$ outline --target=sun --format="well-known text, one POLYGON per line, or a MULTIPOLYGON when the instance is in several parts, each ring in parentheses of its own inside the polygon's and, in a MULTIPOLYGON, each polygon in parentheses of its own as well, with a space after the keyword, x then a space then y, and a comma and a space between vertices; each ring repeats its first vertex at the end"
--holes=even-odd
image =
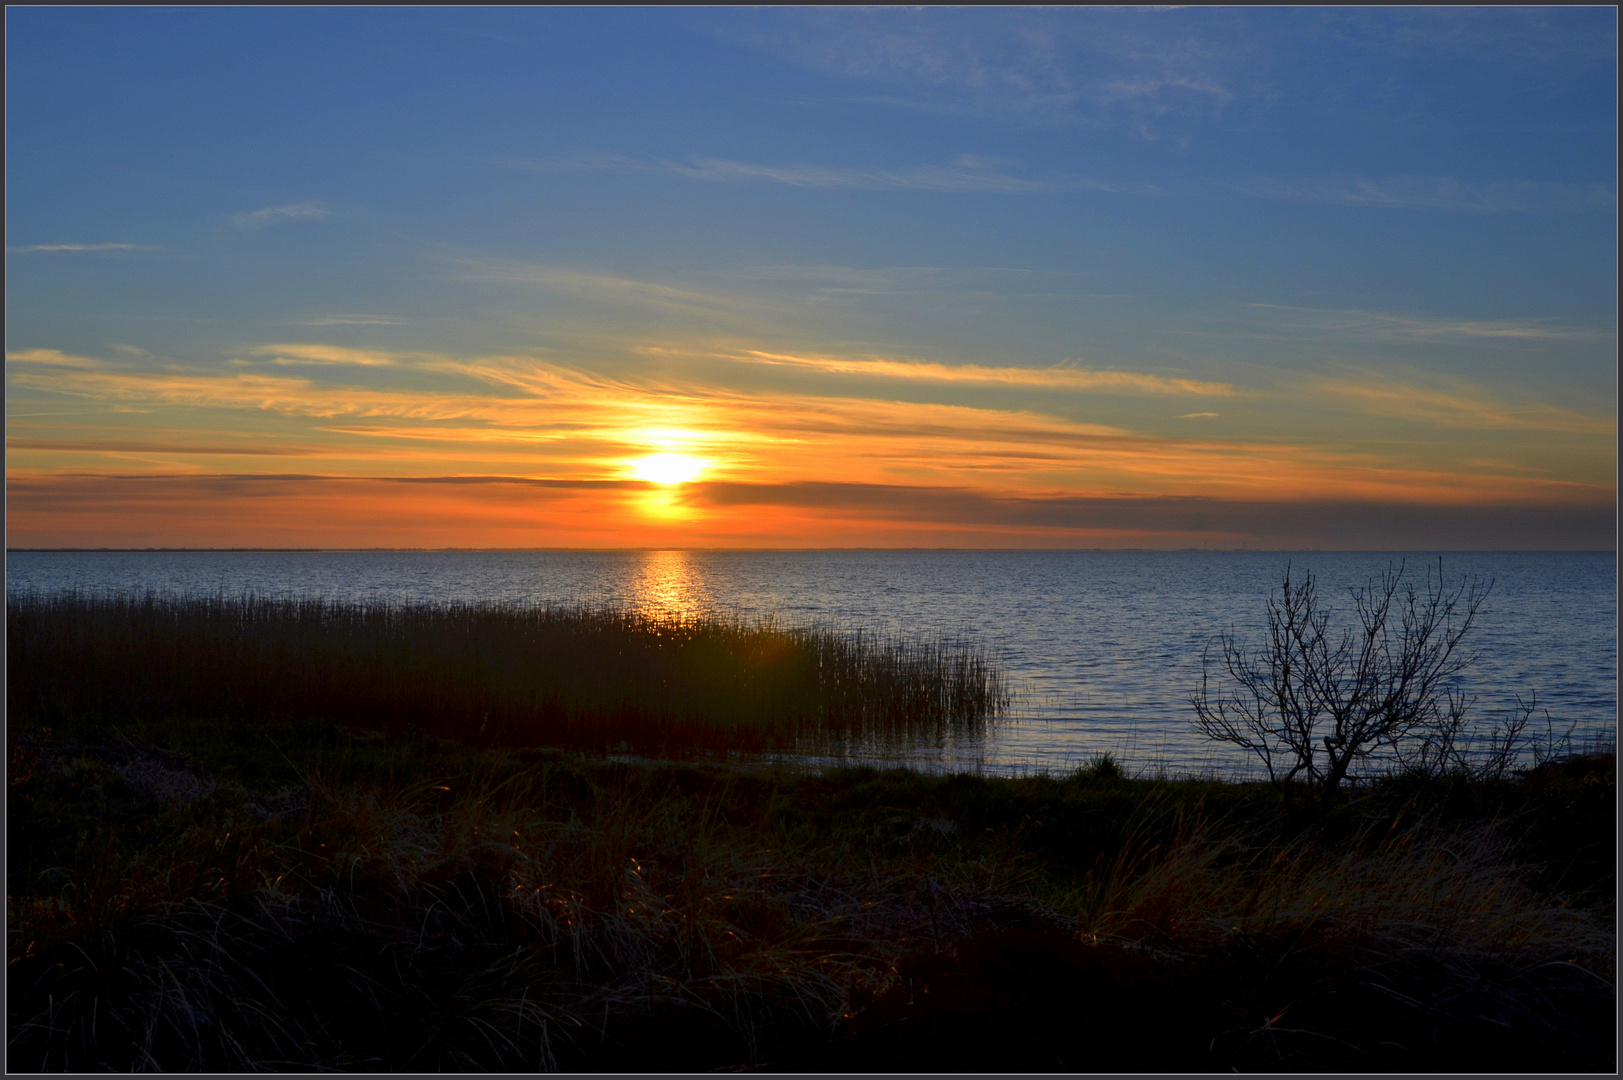
POLYGON ((705 459, 679 453, 656 453, 630 462, 635 478, 666 485, 680 484, 692 481, 698 477, 710 463, 705 459))

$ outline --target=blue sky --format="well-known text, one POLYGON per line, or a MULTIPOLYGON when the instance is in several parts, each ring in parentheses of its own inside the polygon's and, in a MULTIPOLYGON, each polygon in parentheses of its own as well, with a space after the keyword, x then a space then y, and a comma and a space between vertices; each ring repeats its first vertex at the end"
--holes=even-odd
MULTIPOLYGON (((538 505, 533 520, 445 502, 428 532, 382 495, 371 514, 379 543, 896 543, 1191 544, 1199 530, 1076 519, 1043 531, 930 511, 891 521, 862 499, 805 499, 798 515, 721 513, 717 484, 754 485, 769 508, 803 485, 851 483, 960 492, 964 501, 1187 497, 1234 504, 1209 539, 1239 545, 1293 542, 1245 525, 1246 505, 1312 498, 1588 514, 1584 545, 1608 540, 1616 477, 1616 17, 1614 9, 703 10, 15 9, 8 13, 8 469, 11 542, 239 541, 277 501, 246 499, 237 515, 185 517, 189 490, 145 503, 125 481, 299 475, 320 483, 452 476, 635 485, 646 453, 686 455, 705 468, 659 511, 538 505)), ((286 533, 336 543, 368 534, 361 523, 342 533, 286 533)))

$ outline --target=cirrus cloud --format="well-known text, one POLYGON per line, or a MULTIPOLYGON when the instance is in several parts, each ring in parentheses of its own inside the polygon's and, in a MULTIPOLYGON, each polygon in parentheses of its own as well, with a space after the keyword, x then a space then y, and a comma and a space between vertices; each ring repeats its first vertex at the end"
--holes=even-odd
POLYGON ((57 243, 14 246, 8 247, 9 251, 24 253, 72 253, 126 251, 148 251, 157 249, 150 246, 127 243, 57 243))
POLYGON ((239 230, 247 232, 255 231, 286 222, 323 220, 330 217, 332 212, 319 201, 314 200, 298 203, 273 206, 234 215, 230 220, 239 230))

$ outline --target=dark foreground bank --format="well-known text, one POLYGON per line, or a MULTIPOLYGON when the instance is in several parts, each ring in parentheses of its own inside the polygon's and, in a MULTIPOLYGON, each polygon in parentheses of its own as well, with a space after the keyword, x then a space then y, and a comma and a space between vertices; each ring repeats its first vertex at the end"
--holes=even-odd
POLYGON ((1387 783, 1325 812, 1290 804, 1266 786, 1123 779, 1107 760, 1068 778, 991 779, 855 769, 817 775, 620 764, 557 751, 472 745, 423 733, 301 721, 12 712, 9 737, 8 1062, 15 1070, 677 1070, 734 1069, 981 1071, 1276 1070, 1611 1071, 1615 1066, 1614 757, 1575 757, 1508 782, 1387 783))

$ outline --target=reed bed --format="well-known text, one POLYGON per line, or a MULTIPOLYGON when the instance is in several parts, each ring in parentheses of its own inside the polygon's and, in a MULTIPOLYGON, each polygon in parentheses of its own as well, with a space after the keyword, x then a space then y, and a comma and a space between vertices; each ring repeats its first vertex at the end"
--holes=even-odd
POLYGON ((492 743, 653 752, 807 749, 978 735, 1007 712, 1009 696, 1002 673, 979 648, 948 638, 894 637, 712 617, 661 617, 610 608, 505 604, 399 605, 255 596, 196 598, 53 594, 7 596, 8 702, 13 709, 135 718, 172 714, 243 719, 322 719, 383 730, 412 729, 492 743))

